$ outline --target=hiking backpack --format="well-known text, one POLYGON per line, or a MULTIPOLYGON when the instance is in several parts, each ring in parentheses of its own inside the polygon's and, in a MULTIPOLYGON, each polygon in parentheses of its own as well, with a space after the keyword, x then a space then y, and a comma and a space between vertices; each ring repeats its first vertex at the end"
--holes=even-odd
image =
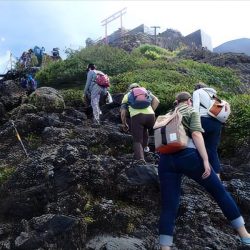
POLYGON ((212 96, 207 92, 209 91, 204 90, 209 96, 211 98, 211 102, 209 107, 205 107, 201 102, 200 104, 201 106, 207 109, 208 114, 212 117, 218 120, 222 123, 225 123, 229 116, 231 112, 230 104, 227 101, 219 99, 218 97, 214 95, 212 96))
POLYGON ((30 90, 34 91, 37 87, 37 83, 33 77, 32 76, 28 76, 27 83, 27 88, 30 90))
POLYGON ((108 87, 110 87, 110 81, 108 75, 103 73, 104 72, 98 71, 96 73, 96 77, 95 81, 99 86, 107 88, 108 87))
POLYGON ((152 98, 149 91, 148 91, 143 87, 135 87, 137 88, 133 88, 128 95, 128 102, 129 106, 130 106, 135 109, 142 109, 146 108, 150 106, 152 101, 152 98))
POLYGON ((155 150, 160 153, 170 154, 173 153, 177 152, 187 147, 187 146, 189 139, 182 123, 182 116, 176 107, 176 109, 172 112, 170 112, 165 115, 159 116, 157 118, 153 128, 154 130, 155 150))

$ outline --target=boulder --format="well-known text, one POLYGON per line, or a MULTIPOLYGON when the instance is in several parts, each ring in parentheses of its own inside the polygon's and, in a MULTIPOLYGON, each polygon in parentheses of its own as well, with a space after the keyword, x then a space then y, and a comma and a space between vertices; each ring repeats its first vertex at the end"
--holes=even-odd
POLYGON ((26 93, 24 89, 23 89, 17 84, 12 80, 7 80, 9 81, 5 81, 1 84, 0 85, 0 104, 1 102, 6 111, 9 111, 16 107, 18 107, 21 103, 23 98, 26 97, 26 93))
POLYGON ((29 97, 29 103, 35 106, 38 110, 42 111, 51 112, 61 112, 63 111, 65 107, 65 103, 63 98, 56 89, 49 87, 42 87, 35 90, 29 97))

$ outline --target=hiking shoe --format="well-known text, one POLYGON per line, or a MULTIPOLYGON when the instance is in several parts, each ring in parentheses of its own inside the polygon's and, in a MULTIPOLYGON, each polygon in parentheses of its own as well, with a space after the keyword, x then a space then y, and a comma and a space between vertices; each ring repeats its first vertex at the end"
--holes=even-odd
POLYGON ((147 145, 144 149, 145 154, 146 153, 150 152, 150 149, 147 145))
POLYGON ((250 246, 250 238, 241 238, 241 243, 244 245, 250 246))

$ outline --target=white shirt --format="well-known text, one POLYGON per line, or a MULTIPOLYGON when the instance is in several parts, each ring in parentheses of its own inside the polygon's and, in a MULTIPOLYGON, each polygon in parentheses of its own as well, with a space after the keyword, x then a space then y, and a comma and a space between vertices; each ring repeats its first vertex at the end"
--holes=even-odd
POLYGON ((193 106, 194 110, 200 114, 200 116, 205 117, 210 117, 207 112, 207 111, 211 104, 213 95, 216 95, 216 90, 212 88, 201 88, 199 89, 194 91, 193 94, 193 106))

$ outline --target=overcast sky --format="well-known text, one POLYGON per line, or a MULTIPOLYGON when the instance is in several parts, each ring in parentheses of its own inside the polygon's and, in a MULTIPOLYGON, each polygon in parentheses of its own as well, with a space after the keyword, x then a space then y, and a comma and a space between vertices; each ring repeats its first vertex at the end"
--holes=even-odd
MULTIPOLYGON (((101 22, 116 12, 124 8, 128 8, 122 19, 124 28, 128 29, 132 29, 140 24, 144 24, 149 27, 154 26, 160 26, 159 32, 164 32, 168 27, 179 31, 185 36, 200 28, 211 37, 213 48, 227 41, 239 38, 250 38, 250 31, 249 27, 250 19, 250 1, 217 1, 213 0, 209 1, 190 1, 186 0, 182 1, 173 1, 167 0, 163 1, 129 1, 115 0, 111 1, 83 0, 76 1, 56 0, 47 1, 29 0, 0 0, 0 74, 10 66, 7 62, 11 51, 15 57, 20 57, 22 52, 34 47, 36 45, 40 47, 45 47, 46 52, 50 54, 53 47, 60 47, 61 54, 67 48, 77 49, 85 46, 85 40, 89 37, 95 40, 104 36, 105 32, 101 22)), ((120 18, 118 18, 108 24, 108 35, 121 27, 120 18)))

